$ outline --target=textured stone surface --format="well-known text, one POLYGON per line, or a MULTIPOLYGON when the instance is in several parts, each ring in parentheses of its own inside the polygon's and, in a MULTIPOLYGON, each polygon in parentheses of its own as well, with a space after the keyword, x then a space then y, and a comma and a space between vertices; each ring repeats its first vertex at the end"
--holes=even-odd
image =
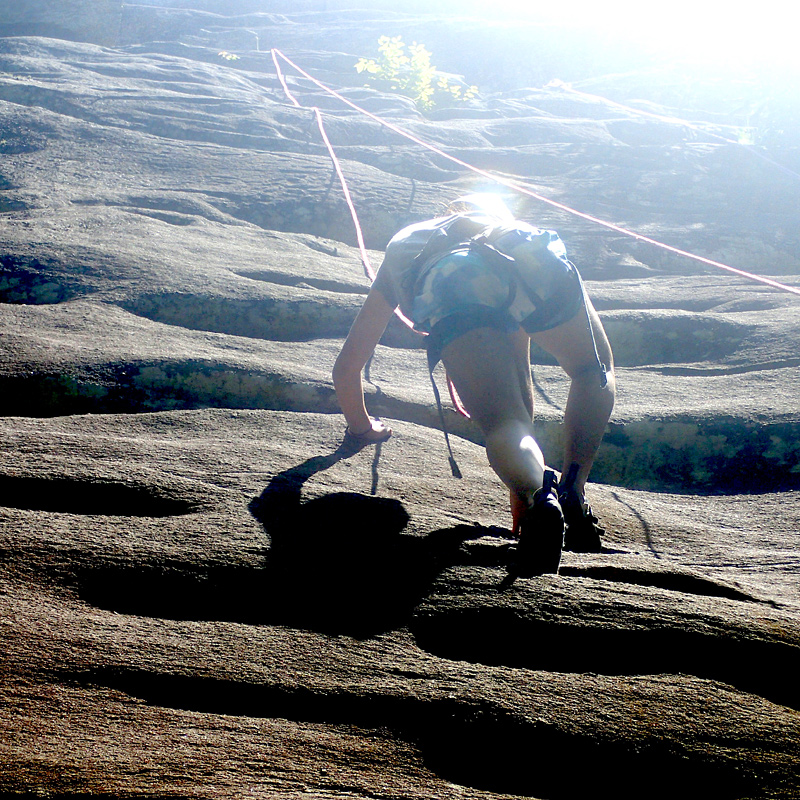
MULTIPOLYGON (((619 400, 588 496, 608 531, 599 555, 565 554, 559 575, 508 582, 505 569, 512 547, 506 498, 469 423, 447 410, 463 481, 451 479, 418 338, 393 322, 369 367, 368 404, 390 420, 396 435, 377 449, 346 451, 330 378, 332 362, 367 289, 349 213, 310 112, 287 104, 267 50, 276 46, 357 102, 471 163, 524 180, 537 192, 688 250, 797 285, 799 272, 797 142, 772 132, 771 149, 733 145, 753 86, 703 81, 658 68, 644 53, 508 20, 423 16, 424 8, 347 10, 343 3, 177 0, 169 4, 98 4, 94 16, 80 2, 1 4, 0 61, 0 669, 0 794, 27 796, 343 798, 785 798, 800 797, 800 703, 796 683, 800 646, 797 298, 702 266, 502 190, 521 216, 561 232, 607 327, 619 363, 619 400), (426 42, 442 68, 482 85, 478 101, 423 117, 407 98, 363 88, 352 66, 386 32, 426 42), (627 113, 598 96, 692 121, 692 128, 627 113), (546 85, 553 77, 576 82, 594 98, 546 85)), ((320 106, 349 182, 375 266, 391 233, 484 181, 398 137, 289 74, 300 101, 320 106)), ((556 465, 567 380, 543 353, 533 353, 538 429, 548 459, 556 465)))
MULTIPOLYGON (((561 576, 503 583, 508 549, 504 495, 475 445, 458 445, 464 481, 447 478, 437 432, 402 422, 382 450, 348 455, 339 450, 340 425, 331 415, 222 410, 5 421, 2 472, 4 650, 3 779, 8 789, 192 796, 249 791, 258 796, 339 795, 436 797, 517 795, 572 798, 590 790, 613 761, 615 796, 637 797, 651 769, 665 772, 652 796, 668 797, 688 782, 710 797, 793 796, 797 757, 798 568, 752 555, 752 534, 739 538, 730 526, 725 499, 705 499, 702 533, 668 531, 668 517, 623 488, 603 497, 602 513, 611 530, 604 553, 591 557, 566 554, 561 576), (680 546, 687 543, 700 570, 680 566, 680 546), (420 464, 431 474, 419 481, 420 464)), ((770 554, 791 535, 795 521, 760 544, 770 554)))
POLYGON ((41 36, 71 39, 103 45, 112 46, 118 43, 124 4, 118 0, 61 0, 57 4, 46 0, 26 0, 22 3, 15 0, 0 0, 0 36, 41 36))

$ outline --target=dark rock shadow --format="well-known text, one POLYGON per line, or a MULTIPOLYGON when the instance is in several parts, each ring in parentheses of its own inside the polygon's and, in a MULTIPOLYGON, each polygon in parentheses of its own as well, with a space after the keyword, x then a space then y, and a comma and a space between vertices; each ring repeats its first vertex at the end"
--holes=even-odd
MULTIPOLYGON (((447 529, 423 537, 403 534, 410 517, 399 500, 365 495, 355 492, 335 492, 303 502, 301 498, 302 486, 312 476, 357 452, 346 442, 329 456, 316 456, 274 477, 261 495, 248 505, 252 515, 262 523, 271 543, 264 576, 263 603, 271 609, 272 622, 364 637, 401 626, 410 619, 413 609, 427 593, 435 577, 455 552, 469 529, 447 529)), ((376 487, 380 449, 378 445, 373 463, 373 493, 376 487)))
POLYGON ((784 639, 760 637, 757 632, 733 625, 719 629, 691 630, 654 621, 652 628, 592 624, 555 618, 540 610, 536 613, 515 613, 509 609, 466 604, 458 609, 429 610, 415 616, 409 627, 420 648, 439 657, 459 661, 554 672, 616 675, 688 674, 732 685, 738 690, 758 695, 777 704, 800 710, 800 691, 797 680, 800 652, 796 637, 789 634, 784 639))
MULTIPOLYGON (((70 275, 67 267, 52 259, 44 259, 44 264, 35 258, 7 255, 2 255, 0 259, 0 303, 7 304, 36 305, 46 305, 57 304, 89 294, 93 289, 80 283, 80 278, 70 275)), ((0 207, 0 212, 18 210, 16 202, 6 200, 0 207)), ((20 203, 20 208, 26 208, 26 204, 20 203)))
MULTIPOLYGON (((364 495, 356 492, 334 492, 303 502, 302 485, 311 477, 358 452, 345 444, 329 455, 319 455, 274 476, 261 495, 249 502, 249 511, 263 525, 269 541, 259 565, 189 563, 173 559, 151 564, 92 564, 77 575, 78 593, 85 602, 120 613, 171 619, 232 621, 241 623, 281 625, 359 637, 375 635, 408 624, 416 605, 426 596, 439 571, 457 561, 461 542, 487 533, 479 526, 460 525, 417 536, 403 533, 410 517, 399 500, 364 495)), ((379 448, 372 466, 374 486, 378 469, 379 448)))
POLYGON ((155 487, 115 481, 60 477, 44 477, 0 475, 0 507, 80 515, 146 517, 164 517, 186 515, 198 510, 202 504, 184 498, 170 497, 155 487))
POLYGON ((274 718, 380 732, 406 741, 418 748, 427 767, 450 783, 488 792, 568 800, 587 797, 641 798, 644 785, 648 799, 663 800, 686 796, 734 800, 745 790, 756 794, 765 781, 778 786, 785 775, 770 773, 771 764, 744 776, 740 764, 724 755, 690 754, 668 739, 651 737, 617 740, 596 736, 592 730, 568 732, 568 727, 524 716, 486 700, 445 697, 422 699, 413 695, 376 690, 350 691, 336 687, 324 692, 305 687, 246 682, 192 675, 163 674, 128 668, 108 667, 66 676, 82 685, 103 685, 138 698, 155 707, 250 718, 274 718), (687 794, 687 786, 699 791, 687 794))

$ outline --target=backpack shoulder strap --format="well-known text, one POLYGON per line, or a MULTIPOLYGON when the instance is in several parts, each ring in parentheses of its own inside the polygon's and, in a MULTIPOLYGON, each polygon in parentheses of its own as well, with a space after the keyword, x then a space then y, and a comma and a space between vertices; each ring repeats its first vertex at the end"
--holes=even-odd
POLYGON ((450 251, 460 246, 465 246, 477 236, 483 235, 492 226, 487 226, 476 234, 475 227, 475 221, 464 215, 453 215, 451 219, 446 221, 432 233, 422 250, 414 259, 416 264, 423 265, 434 257, 450 251))

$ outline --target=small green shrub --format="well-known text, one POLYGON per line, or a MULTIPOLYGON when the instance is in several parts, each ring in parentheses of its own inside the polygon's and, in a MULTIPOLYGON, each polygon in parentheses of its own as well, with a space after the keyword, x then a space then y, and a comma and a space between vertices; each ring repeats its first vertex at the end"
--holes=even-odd
POLYGON ((383 86, 411 98, 421 110, 428 111, 445 102, 467 102, 477 95, 478 89, 475 85, 463 90, 459 85, 451 83, 446 76, 438 74, 436 67, 431 64, 431 54, 422 44, 412 43, 406 53, 406 46, 401 36, 392 37, 382 36, 378 42, 379 58, 375 60, 362 58, 354 66, 359 73, 366 73, 369 81, 379 87, 383 86))

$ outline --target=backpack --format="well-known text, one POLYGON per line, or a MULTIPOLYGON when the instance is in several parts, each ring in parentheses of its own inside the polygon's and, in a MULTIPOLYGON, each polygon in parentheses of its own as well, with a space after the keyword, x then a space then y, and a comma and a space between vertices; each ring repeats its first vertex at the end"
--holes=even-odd
POLYGON ((413 298, 419 294, 429 274, 446 255, 461 252, 477 258, 505 277, 509 287, 508 297, 498 312, 508 311, 515 321, 530 333, 553 327, 572 317, 578 310, 583 299, 582 286, 577 268, 567 259, 564 245, 555 231, 537 229, 521 222, 489 224, 476 228, 476 219, 467 215, 454 215, 432 233, 423 249, 416 257, 408 274, 412 285, 408 287, 413 298))

